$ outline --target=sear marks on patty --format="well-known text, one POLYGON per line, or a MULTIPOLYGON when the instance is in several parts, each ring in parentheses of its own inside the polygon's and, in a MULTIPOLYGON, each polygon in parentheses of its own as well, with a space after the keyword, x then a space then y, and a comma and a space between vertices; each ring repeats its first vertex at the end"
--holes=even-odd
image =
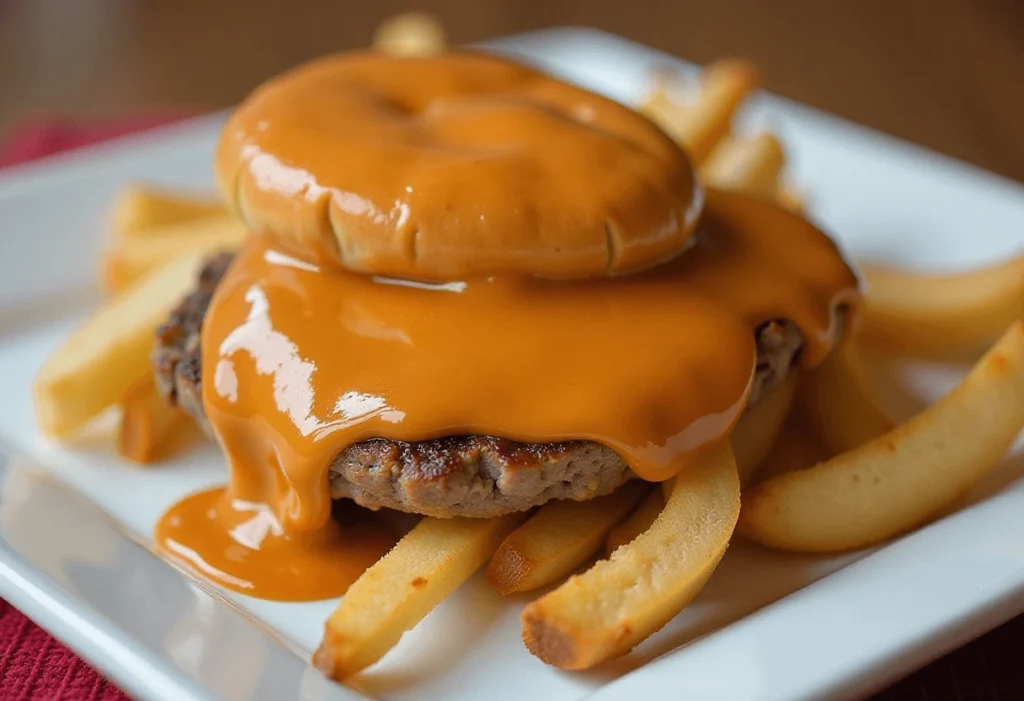
MULTIPOLYGON (((456 436, 411 443, 386 439, 370 439, 345 448, 329 467, 332 498, 350 498, 369 509, 387 508, 438 517, 489 517, 528 509, 554 499, 584 500, 611 492, 635 476, 617 453, 601 444, 587 441, 568 441, 539 444, 526 444, 490 436, 456 436)), ((200 344, 202 324, 214 290, 231 262, 232 255, 224 252, 210 259, 201 271, 196 288, 172 312, 166 324, 159 328, 152 360, 160 393, 194 417, 209 434, 201 399, 202 368, 200 344)), ((756 329, 757 365, 748 405, 781 384, 797 356, 802 343, 800 331, 789 321, 770 321, 756 329)))

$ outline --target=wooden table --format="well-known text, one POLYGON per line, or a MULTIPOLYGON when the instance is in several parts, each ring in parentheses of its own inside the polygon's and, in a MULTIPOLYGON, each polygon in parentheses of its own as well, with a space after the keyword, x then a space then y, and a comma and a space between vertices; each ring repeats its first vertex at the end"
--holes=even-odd
MULTIPOLYGON (((720 2, 685 0, 425 0, 419 5, 439 14, 457 44, 550 25, 594 25, 698 62, 731 55, 744 55, 761 65, 768 89, 1019 180, 1024 180, 1024 3, 1019 0, 919 0, 889 1, 743 0, 720 2)), ((164 109, 206 110, 233 104, 262 79, 300 61, 326 52, 364 45, 380 20, 409 6, 396 0, 271 1, 183 0, 147 3, 130 0, 0 0, 0 129, 36 115, 85 118, 164 109)), ((958 700, 1024 698, 1024 667, 1017 658, 1024 641, 1023 617, 927 667, 880 695, 880 699, 958 700)))

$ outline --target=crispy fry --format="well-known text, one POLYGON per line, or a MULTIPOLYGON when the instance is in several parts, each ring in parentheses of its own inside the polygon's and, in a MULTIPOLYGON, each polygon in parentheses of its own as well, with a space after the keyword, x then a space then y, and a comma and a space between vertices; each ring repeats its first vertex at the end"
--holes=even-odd
POLYGON ((785 161, 785 156, 781 143, 774 135, 765 132, 749 138, 727 137, 720 142, 701 166, 701 174, 707 184, 713 187, 735 191, 772 200, 778 200, 779 180, 785 161))
POLYGON ((722 60, 711 64, 704 69, 698 98, 695 103, 688 105, 678 105, 663 87, 655 88, 641 110, 657 123, 687 151, 695 164, 701 164, 729 130, 732 118, 739 105, 756 86, 759 80, 758 72, 755 66, 743 60, 722 60))
POLYGON ((125 393, 119 402, 122 410, 116 447, 120 455, 136 463, 149 464, 163 456, 174 443, 178 435, 183 432, 190 419, 185 413, 170 405, 159 395, 152 374, 148 373, 125 393))
POLYGON ((424 12, 408 12, 393 17, 381 23, 374 34, 372 46, 375 50, 398 56, 427 56, 442 53, 447 49, 444 27, 434 15, 424 12))
POLYGON ((866 343, 903 354, 929 357, 957 355, 982 349, 993 342, 1010 323, 1024 317, 1024 254, 1013 259, 976 271, 951 275, 922 275, 874 265, 861 265, 868 291, 862 315, 862 337, 866 343))
POLYGON ((762 398, 760 402, 747 409, 734 427, 730 437, 730 443, 734 454, 741 483, 745 485, 750 481, 758 468, 772 448, 792 407, 798 382, 797 374, 794 370, 786 379, 782 385, 762 398))
POLYGON ((929 520, 972 488, 1001 459, 1024 426, 1024 323, 1016 321, 950 394, 894 430, 851 451, 807 469, 779 476, 757 486, 745 499, 740 531, 760 543, 789 550, 812 552, 834 552, 864 547, 900 534, 929 520))
POLYGON ((706 451, 694 465, 676 478, 672 495, 651 528, 584 573, 570 578, 563 585, 527 606, 522 615, 524 641, 531 652, 545 662, 566 669, 583 669, 624 654, 657 630, 683 609, 699 592, 725 552, 739 513, 739 484, 734 458, 726 443, 706 451))
POLYGON ((633 541, 638 536, 649 529, 665 506, 665 501, 660 489, 652 488, 641 503, 626 519, 617 525, 609 532, 605 545, 607 555, 609 555, 619 547, 633 541))
POLYGON ((368 569, 350 588, 326 624, 323 639, 314 657, 314 664, 327 675, 338 680, 345 679, 377 661, 398 642, 404 632, 412 628, 486 562, 501 542, 522 519, 521 515, 513 514, 492 519, 443 519, 425 518, 384 557, 368 569))
POLYGON ((115 236, 127 238, 138 236, 147 236, 153 233, 161 233, 165 226, 208 217, 223 216, 227 213, 220 201, 214 198, 200 198, 141 184, 132 184, 121 189, 114 201, 111 213, 111 226, 115 236))
POLYGON ((544 505, 525 523, 510 534, 501 544, 491 559, 486 571, 487 580, 502 595, 533 590, 560 580, 575 571, 599 550, 611 528, 633 508, 650 488, 647 484, 636 481, 623 486, 611 494, 586 501, 554 501, 544 505))
POLYGON ((149 372, 149 357, 154 341, 154 331, 165 319, 170 310, 192 286, 202 255, 193 251, 173 261, 105 305, 59 347, 44 364, 35 381, 34 393, 38 423, 43 431, 52 436, 65 436, 120 399, 127 390, 149 372))
POLYGON ((103 277, 105 289, 110 292, 120 292, 162 265, 185 252, 194 251, 211 253, 218 250, 236 248, 240 246, 246 234, 246 226, 241 222, 226 215, 164 226, 151 236, 121 239, 105 256, 103 277))

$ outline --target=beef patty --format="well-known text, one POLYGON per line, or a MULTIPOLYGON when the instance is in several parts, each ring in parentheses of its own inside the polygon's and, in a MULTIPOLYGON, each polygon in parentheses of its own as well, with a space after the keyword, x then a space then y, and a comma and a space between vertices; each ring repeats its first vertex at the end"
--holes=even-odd
MULTIPOLYGON (((490 436, 456 436, 411 443, 385 439, 370 439, 345 448, 330 465, 331 494, 335 498, 350 498, 371 509, 384 507, 439 517, 487 517, 524 510, 553 499, 585 500, 608 493, 635 476, 617 453, 601 444, 579 440, 537 444, 521 443, 490 436)), ((172 312, 166 324, 159 328, 152 360, 160 394, 194 417, 209 434, 201 397, 202 368, 200 344, 202 323, 213 293, 233 257, 226 252, 210 259, 199 274, 196 288, 172 312)), ((770 321, 756 329, 757 367, 748 405, 781 384, 803 344, 799 330, 789 321, 770 321)))

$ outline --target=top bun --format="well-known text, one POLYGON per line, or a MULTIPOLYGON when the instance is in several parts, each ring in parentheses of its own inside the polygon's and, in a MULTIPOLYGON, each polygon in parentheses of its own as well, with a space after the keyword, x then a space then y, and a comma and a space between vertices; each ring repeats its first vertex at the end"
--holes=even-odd
POLYGON ((627 272, 655 265, 684 249, 693 235, 702 199, 700 186, 685 153, 649 120, 622 105, 507 60, 472 52, 406 59, 372 52, 326 57, 293 70, 261 86, 229 117, 216 152, 216 175, 227 201, 254 231, 299 241, 316 255, 357 272, 423 280, 447 280, 505 272, 560 278, 579 278, 627 272))

